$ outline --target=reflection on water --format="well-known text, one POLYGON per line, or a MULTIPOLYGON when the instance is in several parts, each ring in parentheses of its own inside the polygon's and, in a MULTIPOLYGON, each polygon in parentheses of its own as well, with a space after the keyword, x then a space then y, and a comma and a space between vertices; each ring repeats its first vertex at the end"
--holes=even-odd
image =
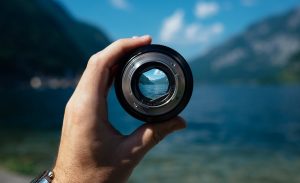
POLYGON ((161 97, 166 94, 168 89, 168 85, 162 84, 158 84, 148 85, 140 84, 139 87, 142 94, 146 97, 152 99, 156 99, 161 97))
POLYGON ((142 74, 139 79, 139 86, 138 86, 140 91, 146 98, 154 100, 166 95, 167 91, 169 87, 169 81, 165 73, 159 69, 154 68, 147 71, 142 74))
MULTIPOLYGON (((275 87, 267 86, 256 87, 246 86, 204 86, 195 88, 192 98, 187 108, 183 111, 182 116, 187 120, 188 128, 170 136, 162 142, 146 156, 144 161, 136 168, 129 182, 185 182, 189 183, 200 182, 208 183, 223 182, 238 183, 267 182, 300 183, 300 86, 275 87)), ((46 149, 56 149, 64 106, 72 91, 55 90, 33 91, 1 92, 0 107, 0 118, 1 124, 9 122, 10 127, 16 128, 22 125, 23 132, 5 129, 5 133, 0 132, 0 165, 22 172, 28 173, 50 167, 50 163, 55 153, 46 149), (36 126, 43 129, 30 130, 36 126), (46 137, 42 132, 48 130, 46 137), (49 126, 54 131, 48 131, 49 126)), ((123 133, 128 134, 142 124, 128 115, 119 105, 114 93, 109 96, 109 113, 112 124, 123 133)))

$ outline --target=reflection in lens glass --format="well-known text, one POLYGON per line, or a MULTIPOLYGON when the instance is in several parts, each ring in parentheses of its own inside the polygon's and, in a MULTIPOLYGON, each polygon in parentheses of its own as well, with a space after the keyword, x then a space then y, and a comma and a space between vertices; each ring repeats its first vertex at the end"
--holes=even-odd
POLYGON ((139 89, 140 91, 145 97, 150 99, 153 100, 163 97, 166 95, 169 87, 169 82, 168 78, 164 72, 158 69, 152 69, 147 71, 142 74, 141 75, 139 79, 139 89))

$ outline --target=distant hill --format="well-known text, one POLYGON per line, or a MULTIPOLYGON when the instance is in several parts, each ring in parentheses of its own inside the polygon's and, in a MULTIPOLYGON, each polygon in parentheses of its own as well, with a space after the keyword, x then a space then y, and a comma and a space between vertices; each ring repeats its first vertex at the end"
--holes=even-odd
POLYGON ((155 84, 168 84, 169 82, 167 77, 164 77, 154 80, 151 81, 155 84))
POLYGON ((49 76, 64 76, 73 77, 82 71, 86 64, 88 57, 92 54, 102 49, 110 43, 108 37, 99 29, 76 20, 67 12, 55 0, 31 0, 29 1, 19 0, 0 1, 0 86, 7 85, 15 85, 21 82, 26 82, 32 77, 36 75, 49 76))
POLYGON ((206 54, 195 59, 191 64, 194 76, 196 81, 204 82, 249 83, 300 83, 300 8, 296 8, 284 14, 271 17, 252 25, 244 32, 234 37, 223 44, 212 49, 206 54))
POLYGON ((151 80, 143 74, 140 76, 139 82, 144 85, 148 85, 153 84, 151 80))
POLYGON ((147 85, 162 84, 168 84, 168 80, 167 77, 163 77, 158 79, 152 80, 150 79, 146 76, 142 74, 140 77, 139 83, 140 82, 142 84, 147 85))

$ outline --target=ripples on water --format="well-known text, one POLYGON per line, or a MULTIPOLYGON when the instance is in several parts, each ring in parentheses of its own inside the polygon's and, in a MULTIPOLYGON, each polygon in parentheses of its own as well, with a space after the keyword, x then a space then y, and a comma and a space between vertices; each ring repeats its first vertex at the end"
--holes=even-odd
POLYGON ((161 96, 165 95, 168 89, 168 85, 166 84, 154 84, 150 85, 140 84, 139 87, 142 94, 148 98, 152 99, 156 99, 161 97, 161 96))
MULTIPOLYGON (((172 135, 162 142, 146 156, 144 160, 136 169, 129 182, 199 182, 203 183, 222 182, 250 182, 300 182, 300 87, 296 86, 277 87, 267 86, 260 87, 242 86, 204 86, 195 88, 192 98, 188 106, 181 115, 187 120, 188 128, 172 135)), ((1 107, 1 122, 15 122, 16 126, 31 126, 34 120, 42 123, 41 127, 46 126, 59 127, 62 119, 64 105, 72 91, 39 91, 24 93, 12 93, 4 98, 1 107), (27 102, 18 105, 18 101, 25 97, 27 102)), ((113 93, 109 96, 109 105, 110 119, 115 127, 127 135, 142 123, 127 115, 119 105, 113 93)))
POLYGON ((187 129, 172 135, 150 153, 134 174, 133 180, 140 182, 144 180, 151 182, 244 182, 300 182, 299 169, 300 171, 300 87, 296 86, 282 87, 274 87, 268 86, 262 87, 240 86, 204 86, 202 87, 196 87, 189 105, 181 115, 187 120, 188 125, 187 129))

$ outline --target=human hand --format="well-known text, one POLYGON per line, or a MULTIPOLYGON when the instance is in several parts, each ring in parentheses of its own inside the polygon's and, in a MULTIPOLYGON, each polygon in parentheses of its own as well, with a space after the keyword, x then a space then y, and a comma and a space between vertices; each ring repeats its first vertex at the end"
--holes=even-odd
POLYGON ((53 182, 65 183, 106 182, 126 182, 134 168, 148 151, 160 141, 168 134, 176 130, 184 128, 185 124, 184 120, 179 117, 173 119, 162 123, 152 124, 144 124, 129 136, 125 136, 119 133, 108 121, 107 106, 107 97, 109 89, 111 85, 118 65, 118 61, 125 55, 134 49, 151 43, 151 36, 144 36, 135 38, 123 39, 116 41, 103 50, 97 53, 91 57, 83 74, 73 94, 67 104, 65 110, 60 146, 54 170, 55 177, 53 182))

